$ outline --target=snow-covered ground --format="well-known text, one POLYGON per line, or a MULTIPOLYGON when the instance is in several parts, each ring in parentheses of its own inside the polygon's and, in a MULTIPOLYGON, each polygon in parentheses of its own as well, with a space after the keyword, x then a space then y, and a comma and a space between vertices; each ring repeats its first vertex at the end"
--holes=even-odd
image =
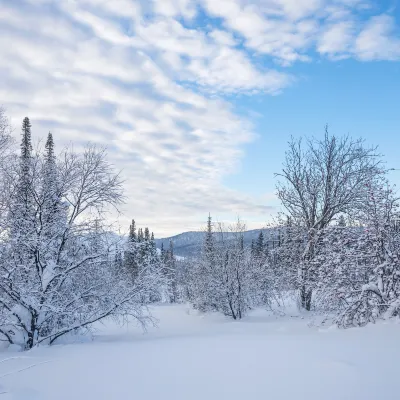
POLYGON ((0 386, 5 393, 0 395, 0 399, 37 400, 112 400, 122 399, 169 400, 279 399, 336 400, 400 399, 399 377, 400 373, 400 325, 393 322, 377 324, 358 329, 341 330, 310 327, 310 320, 295 316, 275 317, 263 311, 255 311, 243 321, 235 322, 218 315, 200 316, 183 305, 154 307, 153 312, 159 320, 159 328, 151 328, 145 335, 135 326, 121 328, 110 322, 100 327, 92 342, 38 348, 26 353, 14 353, 9 350, 0 354, 0 386))

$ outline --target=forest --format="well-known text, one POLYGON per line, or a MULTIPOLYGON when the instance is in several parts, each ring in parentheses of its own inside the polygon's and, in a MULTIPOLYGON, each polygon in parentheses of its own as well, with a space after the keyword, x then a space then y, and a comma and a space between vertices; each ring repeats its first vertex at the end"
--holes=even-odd
MULTIPOLYGON (((145 328, 155 322, 149 306, 161 303, 187 303, 202 313, 218 312, 235 320, 243 319, 251 310, 259 308, 277 310, 290 297, 302 312, 323 315, 323 324, 336 325, 341 328, 355 327, 398 316, 400 308, 400 235, 399 202, 395 187, 389 181, 390 170, 376 147, 367 146, 363 140, 331 135, 327 128, 322 138, 294 138, 288 143, 281 171, 275 173, 277 196, 281 203, 281 211, 271 219, 266 235, 261 230, 257 240, 248 245, 242 240, 247 225, 240 219, 228 227, 208 217, 204 238, 193 257, 175 258, 173 242, 166 248, 157 249, 153 233, 147 227, 137 228, 133 219, 127 237, 117 234, 114 222, 109 220, 109 209, 117 209, 124 202, 123 181, 108 161, 105 149, 89 144, 82 150, 76 151, 71 147, 56 151, 57 136, 49 132, 44 146, 33 147, 31 122, 27 116, 23 121, 19 144, 14 140, 6 114, 3 109, 0 114, 0 298, 0 341, 27 349, 42 344, 53 344, 67 334, 83 335, 99 321, 111 318, 122 324, 132 318, 145 328)), ((264 175, 273 177, 274 172, 266 171, 264 175)))

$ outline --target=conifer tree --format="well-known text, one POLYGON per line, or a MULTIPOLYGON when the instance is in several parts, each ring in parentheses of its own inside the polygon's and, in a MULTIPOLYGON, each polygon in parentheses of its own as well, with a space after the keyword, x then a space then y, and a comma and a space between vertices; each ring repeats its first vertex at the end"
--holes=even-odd
POLYGON ((211 267, 214 263, 215 259, 215 242, 214 238, 213 229, 212 218, 210 214, 209 214, 207 222, 207 228, 204 241, 204 253, 206 258, 210 265, 211 267))
POLYGON ((43 224, 46 231, 52 226, 53 230, 58 227, 54 223, 56 219, 61 217, 62 212, 61 195, 60 191, 57 171, 56 158, 54 150, 54 143, 52 134, 49 131, 45 147, 46 151, 44 156, 43 177, 42 191, 41 218, 43 224))
POLYGON ((120 272, 122 267, 123 267, 123 260, 121 251, 119 247, 117 246, 115 253, 114 262, 114 266, 117 273, 119 273, 120 272))
POLYGON ((174 247, 173 242, 174 241, 170 240, 169 247, 169 249, 167 253, 167 267, 168 275, 170 286, 170 302, 174 304, 177 300, 177 279, 176 262, 174 252, 174 247))
POLYGON ((347 225, 346 222, 346 221, 343 215, 340 215, 339 219, 338 220, 338 226, 345 227, 347 225))
POLYGON ((22 239, 32 231, 33 225, 32 219, 34 214, 33 209, 34 199, 33 199, 32 176, 32 153, 31 130, 31 125, 28 117, 25 117, 22 125, 22 134, 20 160, 20 167, 16 192, 14 202, 14 206, 11 212, 11 215, 14 222, 14 228, 15 232, 14 237, 22 239))
POLYGON ((256 253, 258 257, 262 257, 262 256, 264 253, 264 236, 262 231, 261 230, 257 239, 256 246, 256 253))
POLYGON ((139 240, 136 234, 136 224, 134 219, 132 219, 131 225, 130 225, 126 251, 125 252, 124 263, 125 269, 128 275, 134 281, 137 277, 139 273, 139 263, 138 244, 139 240))
POLYGON ((142 228, 139 228, 138 231, 138 241, 139 243, 143 242, 144 238, 143 232, 142 228))

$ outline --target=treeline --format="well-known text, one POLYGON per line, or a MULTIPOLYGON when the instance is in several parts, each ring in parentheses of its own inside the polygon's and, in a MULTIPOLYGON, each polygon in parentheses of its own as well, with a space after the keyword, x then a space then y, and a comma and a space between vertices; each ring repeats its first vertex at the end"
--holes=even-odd
POLYGON ((134 318, 144 325, 152 321, 147 305, 158 302, 189 302, 201 312, 217 311, 239 320, 253 307, 273 307, 289 296, 295 296, 301 309, 320 312, 342 327, 359 326, 378 319, 398 316, 400 307, 400 225, 399 202, 394 189, 388 181, 388 171, 376 149, 366 147, 364 141, 336 137, 326 133, 322 140, 290 140, 282 171, 278 175, 277 193, 284 210, 272 225, 272 237, 264 237, 263 233, 249 246, 244 243, 245 225, 239 220, 230 227, 214 223, 209 216, 205 237, 196 255, 182 260, 175 257, 172 241, 168 249, 157 249, 153 235, 148 228, 137 229, 133 219, 126 239, 113 233, 114 227, 107 223, 106 212, 112 207, 118 208, 123 201, 121 180, 108 162, 105 151, 90 145, 78 153, 68 148, 56 154, 53 135, 49 132, 44 148, 33 149, 29 118, 23 120, 20 148, 17 152, 4 111, 0 110, 0 341, 21 345, 27 349, 41 343, 53 343, 66 334, 81 333, 90 329, 95 322, 111 316, 122 321, 134 318))
POLYGON ((348 137, 339 138, 326 133, 322 140, 290 140, 282 171, 278 175, 277 193, 284 210, 273 224, 275 233, 273 241, 265 239, 261 231, 259 238, 249 247, 244 246, 243 235, 246 226, 240 221, 227 229, 220 224, 214 225, 209 217, 205 240, 198 254, 186 262, 186 268, 179 285, 187 300, 201 311, 219 311, 235 319, 241 318, 251 308, 276 304, 289 295, 297 298, 299 308, 323 313, 341 327, 361 326, 381 318, 389 318, 400 314, 400 227, 399 200, 392 185, 388 181, 388 171, 375 148, 368 148, 362 140, 354 140, 348 137))

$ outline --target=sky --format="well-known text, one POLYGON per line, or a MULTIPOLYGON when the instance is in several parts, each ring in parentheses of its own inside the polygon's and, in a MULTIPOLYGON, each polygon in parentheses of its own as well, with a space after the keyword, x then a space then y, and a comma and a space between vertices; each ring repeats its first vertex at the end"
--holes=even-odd
MULTIPOLYGON (((126 201, 118 218, 122 232, 127 230, 130 219, 135 218, 139 226, 148 226, 159 237, 202 228, 209 213, 219 221, 231 221, 240 216, 249 228, 260 228, 280 209, 275 194, 276 174, 281 168, 289 136, 322 136, 327 123, 331 133, 365 138, 367 144, 377 144, 390 167, 400 169, 399 149, 400 145, 400 0, 81 0, 0 0, 0 105, 4 106, 18 137, 23 116, 30 116, 34 139, 43 139, 51 129, 59 150, 72 142, 77 149, 89 142, 107 147, 109 159, 124 178, 126 201)), ((400 171, 393 171, 390 177, 400 184, 400 171)))

